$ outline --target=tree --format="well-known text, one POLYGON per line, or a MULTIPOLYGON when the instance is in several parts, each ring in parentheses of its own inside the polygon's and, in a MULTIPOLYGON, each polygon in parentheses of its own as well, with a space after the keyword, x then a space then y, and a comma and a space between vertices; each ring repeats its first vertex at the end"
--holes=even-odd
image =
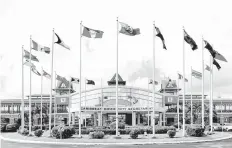
MULTIPOLYGON (((196 123, 197 121, 201 121, 197 119, 200 117, 198 117, 199 113, 200 115, 202 111, 202 107, 201 103, 196 103, 196 102, 192 104, 192 109, 193 111, 192 110, 193 116, 193 123, 196 123)), ((191 123, 191 104, 189 103, 187 103, 186 106, 186 115, 185 120, 186 118, 185 122, 187 123, 191 123)), ((210 116, 209 117, 210 112, 210 109, 208 105, 204 104, 205 114, 206 114, 209 116, 204 118, 204 122, 207 124, 209 124, 209 120, 210 116)), ((213 107, 213 120, 215 121, 217 118, 217 113, 215 109, 213 107)))
MULTIPOLYGON (((42 115, 43 119, 42 123, 44 124, 48 123, 49 119, 49 117, 47 113, 48 107, 45 105, 43 105, 42 108, 42 115)), ((31 121, 33 126, 34 120, 34 118, 33 117, 38 114, 39 115, 40 115, 41 109, 41 107, 39 106, 34 106, 36 107, 32 107, 31 114, 31 121)), ((29 111, 25 111, 24 114, 24 119, 25 123, 29 123, 29 111)), ((21 119, 20 117, 18 120, 18 122, 22 120, 21 119)), ((21 126, 21 121, 20 123, 21 126)))

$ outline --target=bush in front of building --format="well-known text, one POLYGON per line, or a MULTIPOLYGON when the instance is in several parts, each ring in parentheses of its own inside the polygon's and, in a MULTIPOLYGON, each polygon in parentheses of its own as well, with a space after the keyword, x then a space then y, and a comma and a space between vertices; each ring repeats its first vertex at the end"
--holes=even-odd
POLYGON ((137 139, 139 134, 140 133, 138 129, 133 129, 130 133, 130 137, 133 139, 137 139))
POLYGON ((6 130, 6 125, 8 124, 4 123, 1 123, 1 132, 5 132, 6 130))
MULTIPOLYGON (((125 123, 121 122, 118 123, 118 128, 121 129, 125 129, 125 123)), ((112 122, 110 125, 110 129, 116 129, 116 122, 112 122)))
POLYGON ((99 131, 94 131, 96 132, 91 132, 89 133, 89 137, 92 139, 103 139, 105 134, 103 133, 105 132, 99 131))
POLYGON ((20 129, 23 127, 20 126, 18 130, 18 133, 24 136, 30 135, 29 134, 29 130, 25 128, 22 130, 20 129))
POLYGON ((168 132, 167 133, 170 138, 172 138, 176 135, 176 131, 174 130, 168 130, 168 132))
POLYGON ((69 126, 65 126, 63 127, 63 131, 60 131, 60 130, 59 126, 55 126, 57 127, 53 127, 52 130, 52 137, 56 137, 54 138, 59 139, 61 138, 60 136, 62 136, 62 138, 63 139, 69 138, 73 136, 75 134, 75 130, 74 127, 69 126))
POLYGON ((37 129, 36 131, 35 129, 34 135, 37 137, 41 137, 43 134, 43 130, 39 129, 37 129))
POLYGON ((32 131, 37 131, 35 130, 41 129, 41 126, 37 125, 33 125, 35 126, 32 126, 32 131))
POLYGON ((204 133, 205 129, 205 128, 200 127, 196 127, 192 126, 193 127, 189 126, 191 127, 187 127, 186 131, 187 135, 197 137, 201 137, 205 135, 204 133))
POLYGON ((17 131, 19 127, 20 126, 16 123, 12 124, 7 124, 6 127, 6 132, 17 132, 17 131))

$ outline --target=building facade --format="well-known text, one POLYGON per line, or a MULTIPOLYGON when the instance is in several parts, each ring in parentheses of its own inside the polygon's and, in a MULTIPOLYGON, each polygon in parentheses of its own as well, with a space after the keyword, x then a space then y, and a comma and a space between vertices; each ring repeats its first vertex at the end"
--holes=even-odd
MULTIPOLYGON (((118 109, 119 121, 123 122, 129 126, 134 126, 139 124, 148 125, 152 125, 154 116, 156 120, 156 124, 163 125, 170 125, 174 123, 177 123, 178 119, 177 109, 179 108, 180 120, 182 117, 182 110, 183 106, 182 95, 179 95, 180 88, 177 88, 175 81, 162 81, 162 85, 161 89, 155 93, 156 100, 155 107, 155 116, 153 112, 154 103, 153 98, 153 93, 151 90, 127 86, 125 80, 124 82, 119 74, 118 101, 118 109)), ((116 110, 115 105, 116 101, 115 84, 115 76, 108 82, 108 86, 84 91, 81 92, 81 111, 82 115, 79 114, 80 108, 80 95, 78 92, 70 94, 65 94, 62 90, 62 94, 58 93, 60 88, 57 88, 52 100, 52 123, 57 125, 61 119, 65 119, 65 123, 68 124, 69 118, 69 110, 71 115, 71 124, 78 124, 78 118, 81 117, 81 124, 88 126, 105 126, 115 121, 116 110)), ((213 122, 221 122, 232 123, 232 100, 224 98, 213 98, 213 107, 216 112, 217 119, 213 122)), ((6 99, 1 101, 1 113, 2 117, 6 118, 9 123, 13 123, 20 117, 21 109, 21 99, 6 99)), ((50 95, 43 95, 41 100, 41 95, 32 95, 32 109, 36 107, 40 108, 41 102, 47 109, 47 113, 49 113, 49 103, 50 95)), ((201 104, 201 95, 192 95, 193 104, 201 104)), ((40 115, 34 115, 34 125, 40 125, 40 115)), ((29 111, 29 102, 28 97, 25 100, 25 111, 29 111)), ((185 104, 190 104, 191 98, 190 94, 185 96, 186 101, 185 104)), ((205 95, 204 102, 207 107, 209 103, 209 100, 205 95)), ((207 111, 205 111, 205 118, 209 117, 207 111)), ((199 119, 201 119, 201 112, 197 113, 199 119)))

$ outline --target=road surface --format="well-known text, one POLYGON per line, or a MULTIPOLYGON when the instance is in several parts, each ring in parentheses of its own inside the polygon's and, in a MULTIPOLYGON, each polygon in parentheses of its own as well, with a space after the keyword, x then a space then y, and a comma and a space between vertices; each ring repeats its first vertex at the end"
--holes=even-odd
POLYGON ((107 147, 114 148, 119 148, 117 147, 124 148, 164 148, 232 148, 232 139, 228 139, 228 140, 219 141, 202 143, 196 143, 178 144, 162 144, 144 145, 105 145, 85 146, 71 145, 73 146, 61 145, 56 145, 38 144, 22 144, 18 143, 8 142, 2 140, 1 143, 1 148, 93 148, 109 148, 107 147))

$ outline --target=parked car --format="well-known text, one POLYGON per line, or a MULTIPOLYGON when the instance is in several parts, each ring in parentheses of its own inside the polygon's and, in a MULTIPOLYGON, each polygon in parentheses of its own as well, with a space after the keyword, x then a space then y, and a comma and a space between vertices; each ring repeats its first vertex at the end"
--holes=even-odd
POLYGON ((224 130, 228 131, 232 131, 232 123, 224 123, 223 128, 224 130))
POLYGON ((213 123, 213 130, 216 131, 222 130, 222 125, 218 123, 213 123))

